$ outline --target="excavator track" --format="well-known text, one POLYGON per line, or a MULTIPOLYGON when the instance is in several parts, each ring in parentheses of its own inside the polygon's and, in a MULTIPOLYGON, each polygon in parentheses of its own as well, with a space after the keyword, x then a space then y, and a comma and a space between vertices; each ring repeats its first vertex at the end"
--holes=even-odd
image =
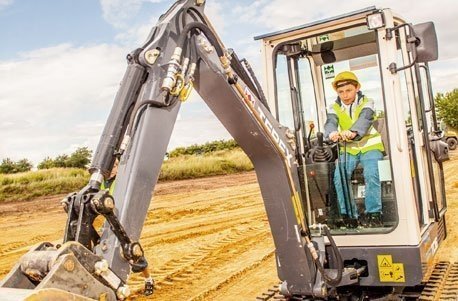
MULTIPOLYGON (((423 289, 419 298, 417 299, 420 301, 458 301, 458 262, 453 263, 453 264, 447 261, 441 261, 436 263, 427 283, 423 289)), ((279 284, 276 284, 266 290, 256 297, 255 301, 267 301, 271 300, 280 301, 288 301, 289 299, 279 293, 279 284)), ((388 300, 393 300, 391 295, 388 300)), ((401 297, 407 297, 406 295, 401 297)))
POLYGON ((279 289, 280 284, 276 284, 266 290, 256 297, 255 301, 266 301, 270 300, 281 301, 285 301, 289 300, 282 295, 281 296, 279 289))
POLYGON ((452 263, 444 261, 439 261, 441 262, 436 263, 433 271, 429 279, 420 296, 419 300, 424 301, 444 301, 448 300, 452 301, 458 300, 458 262, 452 263))

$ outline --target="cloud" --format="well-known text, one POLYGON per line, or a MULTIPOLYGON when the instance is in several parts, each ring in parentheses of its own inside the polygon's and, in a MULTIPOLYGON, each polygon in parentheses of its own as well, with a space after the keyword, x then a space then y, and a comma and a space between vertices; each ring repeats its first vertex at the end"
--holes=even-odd
POLYGON ((211 19, 211 22, 214 28, 218 35, 222 35, 224 34, 226 29, 225 22, 224 13, 225 15, 225 8, 222 3, 220 3, 216 1, 208 1, 205 6, 205 14, 210 21, 211 19))
POLYGON ((0 0, 0 11, 8 6, 11 6, 9 5, 13 4, 14 0, 0 0))
POLYGON ((149 21, 132 27, 127 30, 121 32, 115 36, 115 40, 120 43, 124 45, 131 45, 131 47, 138 47, 144 43, 147 39, 150 33, 152 28, 158 23, 159 15, 154 15, 149 18, 149 21))
POLYGON ((144 3, 159 3, 165 0, 100 0, 101 5, 103 13, 103 18, 110 24, 117 28, 123 28, 129 25, 130 21, 137 15, 141 8, 144 3))
POLYGON ((141 0, 100 0, 101 5, 103 13, 103 18, 110 24, 117 28, 121 28, 127 26, 127 21, 135 15, 139 10, 141 6, 141 0))
POLYGON ((56 46, 23 53, 20 59, 12 61, 0 61, 0 81, 2 85, 0 92, 0 114, 0 158, 9 157, 16 159, 27 157, 37 164, 45 155, 54 156, 68 149, 69 145, 88 146, 94 150, 126 67, 125 59, 126 49, 116 46, 106 44, 83 47, 75 47, 68 43, 56 46))
MULTIPOLYGON (((125 45, 136 45, 134 46, 142 45, 146 40, 150 33, 152 28, 156 25, 160 17, 165 11, 157 12, 159 11, 155 10, 144 22, 140 22, 136 24, 130 24, 128 28, 122 28, 123 30, 115 36, 115 40, 125 45)), ((219 36, 225 32, 225 24, 223 16, 224 9, 221 3, 214 2, 209 2, 205 7, 205 13, 211 21, 219 36)), ((113 12, 113 17, 115 20, 116 27, 124 27, 120 18, 115 17, 113 12)), ((155 1, 150 1, 148 2, 156 3, 166 1, 164 0, 159 0, 155 1)), ((121 8, 124 3, 113 10, 121 9, 121 8)), ((136 14, 131 10, 128 14, 133 15, 136 14)), ((136 0, 136 2, 147 2, 144 0, 136 0)), ((105 9, 104 12, 104 17, 106 20, 105 13, 105 9)), ((141 6, 142 3, 136 4, 141 6)), ((103 2, 108 0, 100 0, 103 2)), ((111 3, 115 1, 109 0, 111 3)), ((113 3, 109 4, 113 6, 113 3)), ((129 2, 134 0, 130 0, 129 2)))
POLYGON ((433 92, 436 93, 440 92, 442 93, 449 92, 453 89, 458 88, 458 73, 456 67, 458 64, 458 58, 454 58, 452 59, 448 59, 430 63, 430 67, 432 80, 433 92))
POLYGON ((202 100, 194 100, 198 102, 199 108, 197 112, 191 110, 188 103, 186 102, 182 105, 181 110, 173 131, 169 145, 169 150, 180 146, 188 146, 192 144, 201 144, 210 141, 222 139, 230 139, 231 135, 227 131, 221 123, 202 100))

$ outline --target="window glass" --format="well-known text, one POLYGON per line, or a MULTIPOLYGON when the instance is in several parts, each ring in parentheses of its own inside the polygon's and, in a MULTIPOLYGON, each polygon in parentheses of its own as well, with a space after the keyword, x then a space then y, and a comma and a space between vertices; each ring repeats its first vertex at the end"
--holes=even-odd
POLYGON ((299 106, 298 110, 302 115, 302 119, 306 130, 306 134, 308 134, 309 125, 312 124, 317 125, 317 109, 309 60, 305 58, 299 58, 291 59, 288 62, 286 55, 277 55, 276 76, 277 106, 279 122, 293 130, 294 126, 294 118, 293 113, 291 91, 290 87, 297 85, 289 83, 288 64, 293 64, 292 60, 296 60, 297 64, 295 65, 297 69, 295 73, 298 79, 298 88, 299 106))
POLYGON ((289 82, 288 69, 288 63, 287 59, 285 55, 277 55, 276 74, 276 83, 277 105, 278 119, 281 124, 288 127, 293 130, 294 124, 293 112, 292 108, 290 86, 289 82))
MULTIPOLYGON (((421 87, 423 95, 424 101, 423 107, 426 112, 426 116, 427 128, 430 135, 435 135, 433 126, 433 118, 431 110, 431 106, 432 100, 429 91, 429 87, 428 72, 426 68, 419 68, 421 80, 421 87)), ((443 172, 441 167, 439 163, 432 157, 433 178, 431 179, 434 183, 434 189, 436 196, 437 203, 439 211, 445 207, 445 197, 443 187, 443 172)))
MULTIPOLYGON (((317 106, 314 89, 312 76, 310 66, 310 62, 305 58, 301 58, 298 63, 299 74, 300 92, 302 110, 303 118, 305 125, 308 136, 308 134, 311 124, 315 124, 315 128, 318 128, 317 111, 317 106)), ((311 134, 311 138, 316 135, 316 131, 314 129, 311 134)))
POLYGON ((428 118, 426 119, 428 131, 431 131, 433 127, 432 124, 433 120, 432 119, 432 115, 429 111, 431 110, 431 104, 432 100, 431 100, 429 92, 428 81, 427 70, 423 68, 419 68, 421 80, 421 87, 424 100, 423 108, 428 113, 426 114, 428 118))
POLYGON ((382 94, 380 74, 378 67, 378 60, 376 55, 371 55, 363 57, 339 62, 322 66, 322 73, 325 75, 323 81, 325 92, 326 103, 328 107, 334 103, 336 99, 336 91, 332 88, 332 83, 334 80, 334 76, 344 71, 352 71, 357 77, 361 85, 361 90, 365 96, 369 97, 374 101, 375 109, 378 115, 381 114, 384 109, 382 94), (329 76, 326 75, 328 69, 332 69, 333 73, 329 76))
POLYGON ((339 31, 331 33, 320 35, 317 38, 318 43, 323 43, 329 41, 334 41, 363 34, 366 33, 371 32, 367 27, 366 25, 364 25, 360 26, 354 27, 339 31))

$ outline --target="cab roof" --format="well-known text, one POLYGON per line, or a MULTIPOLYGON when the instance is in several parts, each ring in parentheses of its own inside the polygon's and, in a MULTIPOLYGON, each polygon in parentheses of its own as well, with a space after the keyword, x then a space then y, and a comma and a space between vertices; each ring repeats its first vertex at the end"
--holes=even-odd
POLYGON ((344 18, 364 13, 374 12, 380 10, 375 7, 376 6, 371 6, 358 10, 354 11, 344 14, 333 17, 327 18, 302 25, 296 26, 291 28, 278 31, 257 36, 254 37, 254 40, 258 40, 267 38, 299 30, 314 26, 332 21, 338 20, 344 18))

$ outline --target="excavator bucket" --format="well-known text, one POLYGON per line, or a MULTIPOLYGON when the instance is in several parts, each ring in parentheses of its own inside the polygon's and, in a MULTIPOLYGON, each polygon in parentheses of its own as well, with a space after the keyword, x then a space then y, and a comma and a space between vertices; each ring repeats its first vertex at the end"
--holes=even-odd
MULTIPOLYGON (((20 300, 29 301, 70 301, 68 300, 77 301, 92 301, 96 299, 88 298, 68 292, 63 290, 51 288, 36 290, 25 289, 5 288, 0 288, 0 296, 1 300, 6 301, 16 301, 20 300)), ((106 296, 100 296, 99 300, 106 300, 106 296)))
POLYGON ((43 243, 36 246, 22 257, 9 273, 0 283, 0 300, 54 300, 72 300, 76 301, 99 300, 113 301, 127 297, 129 293, 127 288, 108 267, 107 263, 77 242, 68 242, 60 246, 54 246, 49 243, 43 243))

